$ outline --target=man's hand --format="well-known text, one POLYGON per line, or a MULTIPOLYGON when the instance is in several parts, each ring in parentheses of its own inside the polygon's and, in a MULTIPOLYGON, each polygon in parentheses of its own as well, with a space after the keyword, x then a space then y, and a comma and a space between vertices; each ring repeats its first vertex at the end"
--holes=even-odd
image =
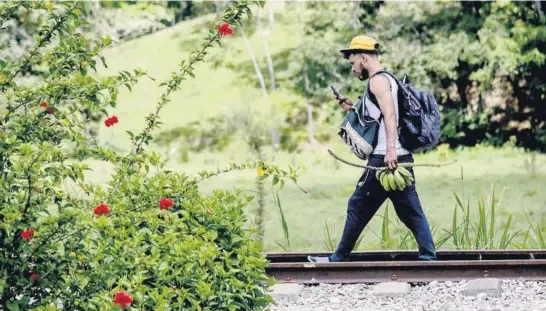
POLYGON ((351 101, 342 95, 339 96, 341 97, 337 97, 335 98, 339 101, 338 102, 343 109, 347 111, 348 110, 352 108, 353 104, 351 101))
POLYGON ((370 89, 376 98, 384 119, 386 131, 386 153, 384 161, 390 169, 395 169, 397 165, 397 156, 395 147, 395 143, 397 139, 397 126, 394 102, 391 91, 390 81, 384 76, 379 75, 374 77, 370 83, 370 89))
POLYGON ((388 167, 393 170, 396 169, 398 163, 397 160, 397 155, 396 150, 392 149, 387 149, 387 151, 384 160, 388 167))

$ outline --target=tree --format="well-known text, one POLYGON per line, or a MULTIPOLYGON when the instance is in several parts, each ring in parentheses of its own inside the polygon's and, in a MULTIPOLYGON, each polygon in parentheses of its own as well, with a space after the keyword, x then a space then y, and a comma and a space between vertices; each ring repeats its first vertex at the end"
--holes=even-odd
MULTIPOLYGON (((315 122, 321 123, 327 118, 326 114, 335 106, 332 101, 333 96, 329 86, 334 85, 343 90, 344 94, 351 96, 355 94, 355 90, 362 93, 362 86, 351 82, 349 74, 351 68, 338 51, 347 45, 353 37, 361 16, 353 12, 359 11, 359 4, 352 2, 299 2, 289 4, 298 10, 299 46, 290 52, 290 62, 297 64, 289 68, 286 79, 282 82, 284 86, 290 88, 305 98, 306 104, 296 107, 295 115, 307 115, 305 119, 299 119, 290 122, 290 126, 298 130, 305 126, 307 134, 307 142, 313 144, 316 140, 324 142, 330 135, 319 134, 314 126, 315 122)), ((292 134, 284 134, 288 136, 295 136, 292 134)))
POLYGON ((374 30, 384 45, 383 59, 386 66, 399 76, 408 73, 412 82, 435 93, 442 108, 443 120, 441 141, 453 145, 473 145, 480 142, 488 142, 494 145, 501 145, 515 135, 520 146, 544 150, 544 140, 541 143, 544 124, 540 122, 543 113, 538 103, 544 84, 544 55, 538 47, 544 44, 544 23, 532 2, 505 3, 499 2, 463 2, 406 3, 404 10, 387 3, 376 19, 374 30))

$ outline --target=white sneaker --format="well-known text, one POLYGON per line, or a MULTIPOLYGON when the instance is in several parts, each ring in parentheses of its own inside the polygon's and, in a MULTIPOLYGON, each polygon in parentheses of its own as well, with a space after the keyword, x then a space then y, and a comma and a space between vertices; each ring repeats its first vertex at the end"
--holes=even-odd
POLYGON ((315 262, 319 263, 330 262, 329 257, 323 257, 313 256, 309 256, 307 257, 310 262, 315 262))

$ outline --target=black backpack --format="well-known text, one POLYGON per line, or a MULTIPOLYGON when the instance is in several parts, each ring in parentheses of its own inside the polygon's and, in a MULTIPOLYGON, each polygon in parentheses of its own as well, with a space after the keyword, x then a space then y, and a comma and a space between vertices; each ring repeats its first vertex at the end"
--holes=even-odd
MULTIPOLYGON (((401 145, 406 149, 413 153, 421 152, 435 147, 439 143, 440 129, 440 116, 439 107, 433 95, 429 92, 420 90, 408 82, 406 74, 401 82, 388 71, 382 70, 374 74, 385 73, 392 77, 397 82, 398 88, 398 99, 399 115, 398 134, 401 145)), ((378 105, 375 97, 368 88, 370 98, 375 105, 378 105)))

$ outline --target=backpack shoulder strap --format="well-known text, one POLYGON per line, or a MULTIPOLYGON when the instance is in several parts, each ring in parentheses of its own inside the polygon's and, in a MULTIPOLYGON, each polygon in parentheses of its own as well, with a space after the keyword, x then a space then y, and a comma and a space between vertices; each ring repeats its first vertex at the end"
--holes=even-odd
POLYGON ((392 77, 397 84, 400 92, 400 84, 396 78, 396 77, 386 70, 379 70, 379 71, 375 73, 371 76, 368 79, 367 85, 367 89, 366 93, 370 101, 379 108, 375 95, 371 92, 370 87, 370 82, 373 77, 379 74, 384 73, 388 74, 391 78, 392 77))
POLYGON ((385 73, 389 75, 391 77, 398 83, 399 83, 398 80, 393 74, 386 70, 381 70, 379 71, 372 76, 372 77, 376 75, 381 73, 385 73))

